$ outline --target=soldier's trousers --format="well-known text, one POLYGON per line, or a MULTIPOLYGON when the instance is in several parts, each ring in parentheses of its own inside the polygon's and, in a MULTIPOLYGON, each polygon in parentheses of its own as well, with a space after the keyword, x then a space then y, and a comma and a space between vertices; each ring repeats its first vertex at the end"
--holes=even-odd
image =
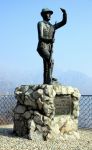
POLYGON ((52 82, 52 77, 53 67, 54 63, 53 60, 49 60, 48 62, 44 60, 43 59, 44 71, 43 75, 44 79, 44 82, 43 80, 44 84, 51 84, 52 82))
POLYGON ((38 52, 43 59, 44 72, 43 75, 43 83, 46 84, 51 84, 52 80, 51 82, 52 78, 52 76, 54 61, 52 60, 50 60, 50 52, 47 50, 42 50, 38 51, 38 52))

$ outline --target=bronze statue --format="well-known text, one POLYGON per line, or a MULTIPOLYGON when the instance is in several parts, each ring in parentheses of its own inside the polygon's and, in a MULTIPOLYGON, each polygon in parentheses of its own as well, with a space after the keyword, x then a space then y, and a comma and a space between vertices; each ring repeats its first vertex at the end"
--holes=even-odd
POLYGON ((52 14, 53 14, 53 11, 48 9, 49 8, 43 9, 42 8, 41 15, 43 19, 43 21, 38 22, 38 26, 37 24, 38 30, 38 41, 39 39, 37 50, 39 54, 43 59, 44 69, 44 79, 43 83, 46 84, 52 84, 54 80, 55 81, 57 80, 54 78, 52 78, 52 75, 54 62, 52 58, 53 48, 54 39, 55 31, 59 28, 65 25, 67 21, 67 15, 65 10, 61 8, 59 9, 61 10, 63 14, 63 18, 61 22, 57 23, 56 23, 53 25, 49 22, 52 14))

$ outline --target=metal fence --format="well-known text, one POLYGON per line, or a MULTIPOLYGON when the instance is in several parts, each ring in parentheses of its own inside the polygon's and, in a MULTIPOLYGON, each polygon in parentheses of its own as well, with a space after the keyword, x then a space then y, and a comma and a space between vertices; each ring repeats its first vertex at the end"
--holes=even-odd
POLYGON ((92 128, 92 95, 82 95, 80 101, 80 106, 79 121, 79 127, 82 128, 92 128))
MULTIPOLYGON (((79 128, 92 128, 92 95, 82 95, 80 101, 80 107, 79 122, 79 128)), ((0 124, 7 124, 12 123, 13 117, 13 110, 15 106, 17 101, 16 100, 14 97, 14 95, 0 95, 0 124)))
POLYGON ((7 124, 12 123, 13 117, 13 110, 15 106, 17 101, 16 100, 14 96, 15 95, 0 95, 0 124, 7 124))

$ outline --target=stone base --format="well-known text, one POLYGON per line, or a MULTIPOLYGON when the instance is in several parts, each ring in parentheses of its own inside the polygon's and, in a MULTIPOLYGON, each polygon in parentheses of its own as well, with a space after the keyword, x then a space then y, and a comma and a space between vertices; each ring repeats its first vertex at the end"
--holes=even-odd
POLYGON ((33 130, 39 131, 42 135, 43 139, 46 140, 52 136, 56 135, 57 134, 72 134, 72 133, 77 131, 78 124, 79 104, 80 93, 79 93, 78 89, 77 89, 70 87, 66 87, 59 84, 49 85, 43 84, 45 85, 23 85, 15 89, 15 97, 17 100, 17 104, 14 110, 14 132, 19 136, 31 139, 31 124, 33 119, 35 125, 35 129, 33 130), (61 107, 59 107, 59 109, 61 108, 60 112, 59 116, 55 117, 56 115, 56 108, 58 108, 56 103, 55 104, 55 99, 57 102, 57 96, 59 96, 59 102, 61 105, 61 107), (70 102, 69 100, 64 97, 69 96, 70 98, 70 102), (66 109, 68 109, 68 111, 63 111, 66 109), (72 109, 68 108, 71 107, 72 109), (62 99, 63 96, 63 101, 62 99))

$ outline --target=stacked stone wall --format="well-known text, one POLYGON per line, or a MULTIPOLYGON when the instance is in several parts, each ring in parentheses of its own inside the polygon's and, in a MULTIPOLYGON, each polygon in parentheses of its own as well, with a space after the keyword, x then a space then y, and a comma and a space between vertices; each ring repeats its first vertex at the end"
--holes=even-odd
POLYGON ((17 104, 14 110, 14 132, 19 136, 25 137, 29 139, 31 139, 31 124, 33 119, 35 126, 35 130, 37 130, 41 133, 44 140, 47 140, 47 138, 54 134, 62 133, 62 134, 71 132, 76 131, 77 131, 78 118, 79 112, 79 102, 80 94, 78 90, 78 89, 70 87, 66 87, 59 84, 52 85, 48 85, 44 84, 45 85, 23 85, 15 89, 15 97, 17 100, 17 104), (73 108, 71 114, 67 115, 61 115, 57 117, 55 117, 55 99, 57 95, 62 95, 62 96, 66 95, 70 95, 71 97, 72 104, 73 108))

